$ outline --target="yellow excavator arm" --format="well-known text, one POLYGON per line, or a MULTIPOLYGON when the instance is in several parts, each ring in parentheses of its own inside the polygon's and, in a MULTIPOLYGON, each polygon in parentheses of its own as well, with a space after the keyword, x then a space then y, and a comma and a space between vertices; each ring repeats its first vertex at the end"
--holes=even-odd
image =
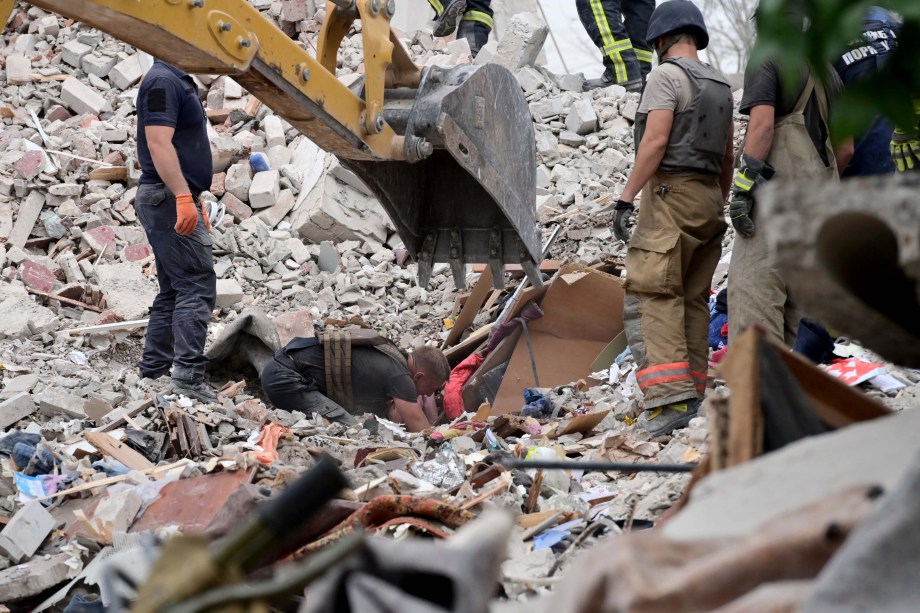
MULTIPOLYGON (((499 65, 418 68, 390 27, 396 0, 330 0, 314 58, 244 0, 30 0, 33 5, 91 25, 192 74, 228 74, 280 116, 360 176, 379 199, 406 246, 419 263, 420 283, 427 285, 434 262, 449 262, 458 288, 463 286, 466 263, 488 263, 500 287, 504 262, 521 263, 535 285, 541 284, 536 266, 542 251, 535 217, 535 145, 531 114, 515 77, 499 65), (351 90, 336 78, 338 47, 356 19, 361 21, 366 78, 351 90)), ((16 0, 0 0, 0 9, 8 20, 16 0)))

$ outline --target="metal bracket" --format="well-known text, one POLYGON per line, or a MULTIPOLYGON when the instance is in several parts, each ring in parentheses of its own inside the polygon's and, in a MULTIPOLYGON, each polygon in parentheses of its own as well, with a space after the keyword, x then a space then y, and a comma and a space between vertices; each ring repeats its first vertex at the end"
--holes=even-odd
POLYGON ((437 233, 431 232, 425 238, 421 248, 418 253, 418 270, 419 286, 423 288, 427 287, 430 281, 434 260, 434 256, 437 240, 437 233))
POLYGON ((543 283, 541 274, 537 265, 531 257, 525 244, 518 238, 517 244, 520 260, 520 264, 525 272, 532 286, 538 289, 543 287, 543 283))
POLYGON ((502 233, 501 229, 496 227, 491 229, 489 239, 488 265, 489 265, 492 275, 494 289, 500 290, 504 289, 504 264, 502 238, 502 233))
POLYGON ((211 34, 224 51, 239 61, 249 63, 254 57, 259 46, 257 37, 245 28, 240 22, 230 15, 222 11, 214 10, 208 13, 208 28, 211 34))
POLYGON ((460 228, 451 228, 449 232, 449 253, 448 258, 451 269, 453 275, 455 288, 460 289, 465 289, 466 285, 465 272, 465 262, 463 254, 462 236, 460 228))

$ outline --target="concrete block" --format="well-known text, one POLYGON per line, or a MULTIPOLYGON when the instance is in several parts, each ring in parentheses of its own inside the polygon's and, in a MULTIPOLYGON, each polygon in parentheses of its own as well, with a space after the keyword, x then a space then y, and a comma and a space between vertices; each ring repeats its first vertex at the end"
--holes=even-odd
POLYGON ((297 23, 301 22, 312 16, 308 11, 307 0, 281 0, 281 19, 285 21, 297 23))
POLYGON ((281 167, 290 164, 292 157, 292 153, 288 147, 284 145, 277 145, 269 148, 267 152, 266 152, 269 159, 270 168, 277 169, 280 171, 281 167))
POLYGON ((106 295, 109 308, 128 320, 141 319, 146 316, 147 312, 158 292, 158 287, 156 281, 144 274, 140 264, 133 262, 101 263, 94 267, 95 273, 106 295))
POLYGON ((111 70, 108 76, 113 85, 123 90, 128 88, 139 82, 143 76, 145 71, 141 59, 140 54, 135 54, 123 60, 115 65, 111 70))
POLYGON ((288 189, 281 189, 276 203, 272 206, 259 212, 256 216, 260 219, 270 228, 277 226, 294 207, 295 203, 295 197, 292 191, 288 189))
POLYGON ((340 255, 337 249, 333 243, 329 241, 323 241, 320 245, 320 251, 318 259, 318 266, 321 272, 332 273, 336 272, 340 269, 342 264, 340 255))
POLYGON ((332 175, 325 175, 294 211, 291 218, 291 225, 301 236, 314 244, 318 244, 325 240, 336 242, 351 240, 368 241, 373 247, 381 247, 386 240, 389 230, 388 219, 376 199, 364 195, 349 186, 338 183, 332 175))
POLYGON ((0 403, 0 430, 6 430, 23 419, 33 414, 38 408, 32 396, 26 391, 21 391, 0 403))
POLYGON ((11 560, 18 563, 32 556, 38 549, 56 525, 56 521, 40 502, 34 501, 22 507, 12 518, 0 533, 0 550, 11 560))
POLYGON ((59 184, 54 184, 49 187, 49 191, 52 195, 62 197, 70 197, 75 198, 82 195, 83 185, 76 183, 57 183, 59 184))
POLYGON ((267 148, 270 149, 275 146, 282 146, 286 145, 286 141, 282 119, 275 115, 267 115, 262 122, 262 126, 266 136, 267 148))
POLYGON ((3 299, 0 303, 0 311, 3 315, 0 319, 0 338, 25 338, 41 332, 53 330, 56 326, 57 318, 52 311, 36 303, 21 285, 17 287, 13 286, 5 287, 2 295, 3 299))
POLYGON ((116 57, 109 56, 93 53, 83 56, 81 64, 82 70, 87 74, 91 74, 101 78, 107 77, 118 61, 116 57))
POLYGON ((209 136, 212 158, 213 172, 217 173, 226 171, 233 160, 239 156, 242 150, 240 144, 231 135, 214 133, 209 136))
POLYGON ((631 122, 635 122, 636 116, 638 109, 639 104, 637 99, 630 99, 623 104, 620 110, 621 116, 625 118, 631 122))
POLYGON ((285 248, 291 252, 291 258, 298 264, 303 264, 311 259, 311 255, 309 250, 299 238, 290 238, 284 244, 285 248))
POLYGON ((226 207, 227 212, 239 221, 246 219, 252 216, 252 209, 238 198, 232 193, 228 191, 223 195, 220 202, 226 207))
POLYGON ((280 189, 280 173, 275 170, 270 170, 256 173, 250 186, 249 193, 249 203, 252 208, 266 208, 274 205, 278 200, 280 189))
POLYGON ((557 85, 561 90, 581 93, 584 87, 585 79, 584 75, 581 72, 576 74, 571 74, 557 75, 555 80, 557 85))
POLYGON ((584 98, 575 101, 570 108, 569 112, 566 119, 566 129, 580 135, 584 135, 597 131, 598 119, 593 107, 591 100, 588 98, 584 98))
POLYGON ((90 88, 75 77, 70 77, 64 81, 61 90, 61 100, 71 109, 77 113, 88 113, 99 115, 110 108, 108 103, 104 97, 96 91, 90 88))
POLYGON ((537 14, 528 12, 514 15, 509 21, 500 39, 492 62, 502 65, 514 72, 525 66, 532 66, 536 61, 545 41, 549 31, 548 26, 537 14))
POLYGON ((530 66, 526 66, 515 72, 515 76, 526 94, 533 93, 542 88, 546 88, 547 84, 546 80, 540 71, 530 66))
POLYGON ((31 62, 29 58, 19 54, 14 54, 7 57, 5 69, 7 81, 10 85, 16 85, 29 82, 31 81, 31 62))
POLYGON ((53 387, 50 386, 45 388, 39 400, 39 408, 41 413, 49 417, 65 416, 69 418, 78 419, 85 419, 87 415, 84 409, 84 399, 74 395, 61 388, 53 387))
POLYGON ((34 52, 37 41, 37 36, 33 34, 20 34, 16 39, 12 50, 16 53, 30 55, 34 52))
POLYGON ((230 279, 217 279, 217 289, 216 306, 219 308, 229 308, 240 302, 243 298, 244 294, 242 288, 237 281, 230 279))
POLYGON ((60 24, 56 15, 48 15, 38 20, 38 32, 41 37, 57 37, 60 30, 60 24))
POLYGON ((227 170, 224 184, 225 190, 233 195, 238 199, 242 201, 248 200, 250 187, 252 182, 252 172, 250 164, 247 162, 230 165, 227 170))
POLYGON ((62 46, 61 53, 61 58, 63 62, 75 68, 80 68, 83 57, 91 53, 93 48, 88 45, 84 44, 76 40, 72 40, 62 46))
POLYGON ((238 99, 242 98, 244 91, 241 85, 230 77, 224 77, 224 95, 225 99, 238 99))
MULTIPOLYGON (((32 190, 23 202, 21 202, 14 226, 7 240, 7 246, 17 247, 21 249, 27 241, 38 219, 46 200, 45 195, 37 190, 32 190)), ((12 250, 7 256, 12 258, 12 250)))
POLYGON ((0 572, 0 602, 10 603, 40 594, 49 589, 78 574, 79 570, 71 567, 72 557, 70 553, 65 553, 31 560, 27 563, 10 567, 0 572))

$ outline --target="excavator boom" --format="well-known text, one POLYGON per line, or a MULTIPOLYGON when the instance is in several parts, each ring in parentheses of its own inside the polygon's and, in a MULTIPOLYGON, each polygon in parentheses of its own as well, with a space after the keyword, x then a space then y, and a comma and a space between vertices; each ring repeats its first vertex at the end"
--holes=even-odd
MULTIPOLYGON (((31 4, 93 26, 190 73, 229 75, 276 113, 357 174, 377 196, 410 253, 419 261, 420 283, 427 284, 433 263, 449 262, 458 288, 463 286, 465 263, 488 263, 500 285, 504 263, 521 263, 535 285, 541 284, 536 266, 542 251, 535 218, 535 154, 533 125, 527 104, 514 76, 498 65, 418 68, 389 26, 396 0, 330 0, 314 58, 245 0, 31 0, 31 4), (366 75, 358 93, 338 81, 335 72, 339 46, 355 20, 361 20, 366 75)), ((0 9, 9 17, 16 0, 0 0, 0 9)))

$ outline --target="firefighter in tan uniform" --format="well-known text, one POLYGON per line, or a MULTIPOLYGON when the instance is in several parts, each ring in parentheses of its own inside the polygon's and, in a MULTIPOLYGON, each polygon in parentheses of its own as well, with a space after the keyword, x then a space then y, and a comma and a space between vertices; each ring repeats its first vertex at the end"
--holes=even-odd
POLYGON ((795 89, 785 88, 779 66, 773 60, 748 68, 744 79, 744 91, 739 112, 750 116, 743 149, 742 165, 734 182, 729 209, 735 235, 728 281, 729 327, 729 345, 749 325, 760 325, 773 339, 794 346, 801 316, 788 295, 785 283, 769 251, 763 233, 757 229, 756 189, 774 176, 779 180, 836 181, 852 157, 854 148, 852 138, 833 148, 828 125, 830 107, 843 86, 835 70, 828 70, 826 84, 819 81, 810 70, 803 66, 795 89))
POLYGON ((624 318, 627 339, 638 366, 637 380, 644 397, 645 411, 638 422, 656 437, 686 425, 696 413, 704 393, 708 363, 708 301, 712 277, 721 255, 721 241, 725 231, 724 203, 731 184, 733 160, 733 104, 730 85, 718 71, 700 62, 697 51, 708 46, 709 36, 700 10, 689 0, 671 0, 656 7, 649 24, 648 40, 659 56, 660 65, 650 73, 640 104, 636 125, 637 155, 635 165, 616 207, 615 236, 627 242, 624 318), (642 199, 632 237, 626 227, 634 209, 633 201, 641 188, 642 199))

